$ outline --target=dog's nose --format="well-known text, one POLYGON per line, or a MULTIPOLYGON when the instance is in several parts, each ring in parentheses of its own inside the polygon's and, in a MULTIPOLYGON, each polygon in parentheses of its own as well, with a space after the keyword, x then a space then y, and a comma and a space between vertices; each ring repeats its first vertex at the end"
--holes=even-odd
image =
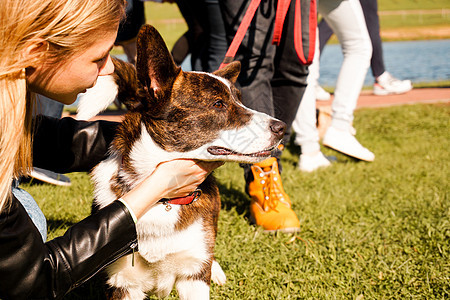
POLYGON ((277 120, 272 120, 270 123, 270 127, 271 131, 275 134, 276 138, 281 139, 283 138, 286 128, 286 124, 284 122, 277 120))

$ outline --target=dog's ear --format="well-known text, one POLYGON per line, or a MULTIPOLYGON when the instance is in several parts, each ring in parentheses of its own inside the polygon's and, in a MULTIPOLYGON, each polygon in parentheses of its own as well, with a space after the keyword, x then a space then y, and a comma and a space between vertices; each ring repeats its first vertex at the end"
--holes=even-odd
POLYGON ((221 69, 217 70, 213 74, 224 78, 227 79, 233 83, 235 83, 237 79, 241 69, 241 65, 239 61, 234 61, 232 62, 221 69))
POLYGON ((140 96, 142 87, 138 80, 137 75, 136 69, 134 65, 123 61, 118 59, 113 59, 114 67, 114 71, 113 76, 115 81, 118 86, 118 92, 117 97, 118 101, 126 106, 128 110, 132 110, 137 107, 139 107, 144 98, 140 96))
POLYGON ((139 81, 149 93, 154 95, 158 100, 162 100, 166 98, 171 89, 176 78, 181 71, 181 67, 177 67, 163 39, 156 29, 152 26, 147 24, 142 26, 138 35, 137 42, 137 61, 136 66, 139 81))

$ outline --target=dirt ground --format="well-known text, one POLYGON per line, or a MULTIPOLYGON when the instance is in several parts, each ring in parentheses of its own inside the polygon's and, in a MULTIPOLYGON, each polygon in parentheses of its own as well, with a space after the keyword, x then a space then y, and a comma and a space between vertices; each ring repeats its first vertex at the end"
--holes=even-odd
POLYGON ((405 28, 387 29, 382 29, 380 34, 383 40, 415 40, 438 39, 450 39, 450 26, 432 26, 428 27, 405 28))

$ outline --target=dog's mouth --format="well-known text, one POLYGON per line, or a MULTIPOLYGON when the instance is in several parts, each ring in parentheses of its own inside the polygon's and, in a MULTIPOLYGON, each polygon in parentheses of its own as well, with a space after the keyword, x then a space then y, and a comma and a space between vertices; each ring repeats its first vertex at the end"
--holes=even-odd
POLYGON ((246 154, 237 152, 226 148, 225 147, 215 146, 211 146, 210 148, 209 146, 207 150, 210 154, 215 155, 220 155, 224 156, 233 155, 239 156, 254 157, 267 157, 271 155, 271 151, 273 151, 274 150, 276 146, 274 146, 268 149, 261 151, 253 153, 246 154))

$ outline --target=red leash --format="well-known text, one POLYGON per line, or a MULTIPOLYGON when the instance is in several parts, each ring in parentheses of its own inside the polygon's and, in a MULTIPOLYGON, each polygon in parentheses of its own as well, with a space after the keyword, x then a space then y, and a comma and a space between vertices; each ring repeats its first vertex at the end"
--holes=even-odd
POLYGON ((243 39, 253 17, 261 1, 262 0, 252 0, 235 35, 227 51, 224 59, 219 68, 220 70, 225 66, 233 61, 236 53, 243 39))
POLYGON ((313 60, 315 52, 316 35, 317 21, 317 11, 316 0, 310 0, 309 23, 309 41, 308 57, 306 60, 303 51, 302 35, 301 24, 301 7, 300 0, 297 0, 296 6, 295 17, 295 22, 298 22, 298 25, 295 25, 294 32, 295 47, 300 60, 305 64, 311 64, 313 60))
MULTIPOLYGON (((316 0, 311 0, 310 7, 309 30, 310 43, 309 44, 308 58, 305 58, 303 50, 302 32, 301 23, 301 5, 300 0, 296 0, 295 7, 294 36, 294 44, 298 57, 303 64, 309 64, 312 62, 314 55, 317 19, 316 8, 316 0)), ((234 37, 227 51, 224 59, 219 68, 220 69, 232 62, 250 24, 259 5, 262 0, 252 0, 234 37)), ((272 44, 279 45, 280 42, 285 18, 288 11, 291 0, 279 0, 277 6, 272 44)))

